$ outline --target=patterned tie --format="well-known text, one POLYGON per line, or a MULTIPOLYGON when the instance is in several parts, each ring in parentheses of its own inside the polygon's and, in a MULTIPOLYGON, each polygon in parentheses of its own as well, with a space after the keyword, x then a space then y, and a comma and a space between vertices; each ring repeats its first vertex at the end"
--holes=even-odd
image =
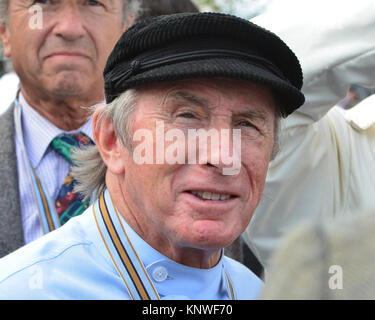
MULTIPOLYGON (((71 176, 69 172, 65 179, 56 199, 55 204, 56 209, 61 225, 65 224, 70 218, 80 215, 89 205, 89 200, 83 202, 80 194, 76 193, 73 189, 76 182, 71 176)), ((93 143, 90 138, 82 133, 76 135, 68 134, 63 134, 52 140, 51 145, 52 149, 62 156, 73 166, 71 156, 75 148, 79 148, 81 146, 87 146, 93 143)))

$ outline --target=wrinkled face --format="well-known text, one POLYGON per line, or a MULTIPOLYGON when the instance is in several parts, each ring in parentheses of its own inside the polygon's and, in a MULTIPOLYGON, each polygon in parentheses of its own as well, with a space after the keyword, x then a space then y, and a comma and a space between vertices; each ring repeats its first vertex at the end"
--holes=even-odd
POLYGON ((6 56, 11 57, 15 70, 21 79, 21 85, 38 93, 40 97, 57 96, 65 97, 78 95, 89 96, 103 96, 103 88, 104 84, 102 74, 106 60, 109 54, 122 32, 122 0, 44 0, 40 1, 26 0, 10 0, 9 7, 9 24, 1 29, 1 35, 6 56))
POLYGON ((133 158, 141 144, 144 148, 140 155, 146 155, 146 136, 135 143, 132 155, 124 147, 122 158, 125 171, 121 184, 125 202, 136 217, 137 222, 141 228, 151 234, 160 234, 179 246, 215 249, 225 247, 235 240, 246 228, 260 200, 264 185, 268 164, 273 149, 275 109, 273 98, 269 90, 262 86, 243 81, 216 79, 203 79, 199 80, 178 82, 173 85, 168 83, 148 86, 142 89, 139 101, 132 118, 132 132, 152 132, 153 164, 137 164, 133 158), (197 157, 197 162, 192 165, 191 148, 189 153, 189 130, 203 129, 207 132, 212 129, 220 134, 224 129, 229 133, 229 154, 233 161, 237 156, 240 166, 236 174, 222 174, 225 167, 234 167, 227 160, 223 161, 221 149, 228 146, 223 144, 224 139, 220 139, 217 145, 212 146, 208 138, 205 160, 198 162, 198 157, 202 149, 197 141, 195 149, 197 157), (183 142, 185 136, 185 155, 179 157, 180 162, 172 163, 168 157, 176 156, 178 148, 170 148, 183 142), (157 162, 157 150, 164 150, 164 162, 157 162), (241 132, 240 140, 233 139, 234 128, 241 132), (160 127, 164 130, 164 147, 160 143, 160 127), (168 141, 168 133, 174 132, 175 136, 168 141), (185 164, 181 161, 184 156, 185 164), (185 133, 179 135, 175 132, 185 133))

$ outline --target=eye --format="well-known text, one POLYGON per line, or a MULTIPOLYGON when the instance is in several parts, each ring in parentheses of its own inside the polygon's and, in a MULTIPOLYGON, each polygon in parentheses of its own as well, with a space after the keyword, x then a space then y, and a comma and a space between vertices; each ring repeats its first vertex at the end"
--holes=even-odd
POLYGON ((243 130, 244 135, 248 135, 247 134, 252 136, 256 135, 257 136, 262 133, 262 129, 251 121, 245 119, 237 122, 236 127, 238 127, 242 130, 243 130))
POLYGON ((34 4, 51 4, 51 1, 49 0, 34 0, 33 3, 34 4))
POLYGON ((247 127, 251 127, 255 128, 255 127, 250 121, 246 120, 242 120, 237 123, 238 126, 247 127))
POLYGON ((95 0, 88 0, 87 3, 88 5, 93 6, 101 6, 104 5, 100 2, 95 0))
POLYGON ((185 112, 183 113, 182 113, 178 115, 177 116, 177 117, 181 117, 187 119, 192 119, 196 118, 194 114, 189 112, 185 112))

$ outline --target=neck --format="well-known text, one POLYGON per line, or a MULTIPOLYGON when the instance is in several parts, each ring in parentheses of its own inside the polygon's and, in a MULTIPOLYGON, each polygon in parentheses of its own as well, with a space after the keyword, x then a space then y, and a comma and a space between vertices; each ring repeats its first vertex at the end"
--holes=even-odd
POLYGON ((119 212, 134 231, 146 242, 152 247, 159 252, 170 259, 180 264, 195 268, 204 269, 208 269, 213 267, 220 261, 222 249, 217 249, 197 248, 186 243, 180 243, 162 233, 162 231, 150 221, 145 221, 144 216, 135 208, 131 205, 126 196, 126 192, 122 189, 122 185, 110 177, 111 173, 107 174, 106 184, 112 199, 119 212))
POLYGON ((90 106, 92 106, 103 101, 104 97, 103 93, 91 99, 76 97, 52 97, 45 96, 41 97, 34 95, 21 86, 21 91, 27 103, 35 110, 45 118, 57 127, 65 131, 71 131, 79 128, 87 121, 91 114, 90 106))

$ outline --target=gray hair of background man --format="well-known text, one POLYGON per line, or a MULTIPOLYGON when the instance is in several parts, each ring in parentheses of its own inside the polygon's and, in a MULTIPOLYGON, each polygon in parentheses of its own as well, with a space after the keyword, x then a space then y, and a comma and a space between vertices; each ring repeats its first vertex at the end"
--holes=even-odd
MULTIPOLYGON (((91 197, 91 200, 95 200, 106 188, 106 184, 105 180, 107 169, 96 146, 91 146, 84 149, 77 150, 71 157, 75 165, 71 170, 71 174, 78 183, 75 187, 76 191, 85 196, 85 200, 91 197)), ((137 104, 139 96, 137 89, 128 89, 113 101, 106 106, 99 117, 98 122, 104 117, 112 119, 114 128, 115 135, 120 138, 123 145, 131 152, 133 151, 132 128, 131 129, 132 116, 137 104)), ((280 124, 281 118, 280 108, 277 105, 275 110, 274 133, 274 147, 271 157, 271 161, 275 157, 279 149, 280 124)), ((93 111, 101 105, 93 106, 93 111)))
MULTIPOLYGON (((130 22, 130 20, 128 20, 130 16, 130 15, 134 15, 136 20, 141 13, 141 0, 122 0, 123 2, 123 23, 124 25, 130 22)), ((9 1, 12 1, 10 0, 0 0, 0 24, 6 24, 9 22, 8 19, 8 15, 9 1)))

